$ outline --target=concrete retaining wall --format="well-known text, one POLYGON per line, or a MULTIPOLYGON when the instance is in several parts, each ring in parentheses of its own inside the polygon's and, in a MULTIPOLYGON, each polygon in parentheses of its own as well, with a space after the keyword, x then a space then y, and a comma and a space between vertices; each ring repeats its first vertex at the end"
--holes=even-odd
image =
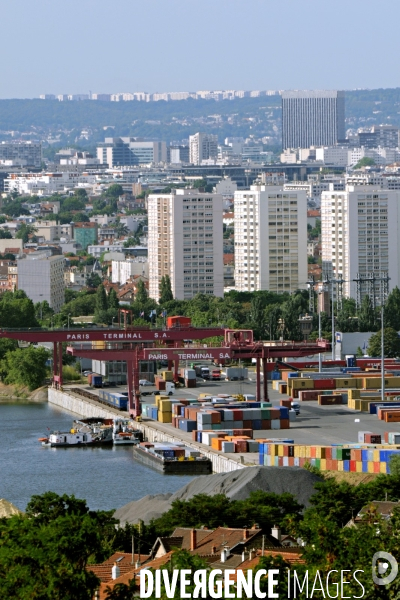
MULTIPOLYGON (((200 451, 212 461, 214 473, 223 473, 245 468, 245 465, 241 463, 239 457, 232 458, 195 442, 188 443, 184 438, 179 436, 179 430, 169 433, 162 431, 157 427, 157 422, 152 425, 145 423, 134 423, 135 428, 143 432, 146 439, 151 442, 157 441, 160 442, 184 443, 189 446, 200 451)), ((49 388, 48 395, 48 402, 85 418, 93 417, 110 418, 121 417, 121 411, 111 408, 106 408, 95 401, 78 396, 69 391, 61 391, 54 388, 49 388)))

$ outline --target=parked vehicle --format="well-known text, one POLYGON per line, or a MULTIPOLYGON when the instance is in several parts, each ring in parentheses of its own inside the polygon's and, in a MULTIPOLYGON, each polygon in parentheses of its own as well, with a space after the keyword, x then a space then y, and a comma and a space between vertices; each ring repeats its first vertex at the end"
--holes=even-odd
POLYGON ((300 413, 300 406, 299 402, 295 401, 292 401, 291 404, 292 409, 295 411, 296 415, 299 415, 300 413))
POLYGON ((150 386, 155 385, 146 379, 140 379, 139 381, 139 385, 142 386, 150 386))

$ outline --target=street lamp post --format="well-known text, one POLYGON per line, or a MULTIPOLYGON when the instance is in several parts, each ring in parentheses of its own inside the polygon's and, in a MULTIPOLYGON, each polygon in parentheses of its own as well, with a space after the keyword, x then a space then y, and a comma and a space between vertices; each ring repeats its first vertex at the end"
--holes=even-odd
POLYGON ((69 312, 68 317, 68 330, 70 327, 70 318, 71 314, 69 312))
POLYGON ((385 363, 384 356, 385 358, 384 343, 384 305, 383 298, 382 296, 381 309, 381 401, 384 402, 385 398, 385 363))

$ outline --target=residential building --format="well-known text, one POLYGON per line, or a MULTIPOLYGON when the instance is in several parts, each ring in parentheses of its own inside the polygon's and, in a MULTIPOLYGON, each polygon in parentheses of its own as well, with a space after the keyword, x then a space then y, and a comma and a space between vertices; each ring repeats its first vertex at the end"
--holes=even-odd
POLYGON ((346 168, 349 163, 349 148, 345 146, 330 146, 326 147, 316 148, 316 160, 321 161, 327 166, 331 166, 335 167, 346 168))
POLYGON ((39 142, 33 142, 29 141, 25 142, 8 142, 2 141, 0 144, 0 163, 12 166, 17 165, 36 167, 41 169, 42 163, 42 144, 39 142))
POLYGON ((235 217, 234 221, 235 239, 235 289, 242 291, 268 290, 279 293, 287 292, 291 293, 297 290, 306 288, 307 274, 307 197, 304 190, 286 191, 282 186, 254 185, 248 190, 235 192, 235 217))
POLYGON ((159 164, 167 161, 167 149, 166 142, 152 141, 142 141, 129 137, 118 137, 116 138, 105 138, 105 142, 101 144, 97 147, 97 157, 101 164, 108 164, 109 168, 120 166, 133 166, 149 164, 159 164))
POLYGON ((96 184, 96 177, 87 173, 80 173, 77 171, 62 171, 64 172, 18 173, 11 173, 4 181, 4 190, 8 195, 12 192, 17 192, 22 195, 37 195, 42 196, 51 195, 55 193, 64 193, 76 188, 96 184))
POLYGON ((181 145, 172 145, 168 147, 168 162, 172 164, 184 163, 188 164, 190 160, 189 151, 189 146, 181 145))
POLYGON ((216 135, 204 133, 196 133, 195 135, 189 136, 189 153, 190 163, 196 165, 201 165, 203 160, 216 159, 218 155, 218 138, 216 135))
POLYGON ((91 222, 78 222, 74 224, 74 239, 76 243, 81 245, 82 249, 86 250, 89 245, 97 244, 98 238, 98 227, 97 223, 91 222))
POLYGON ((122 286, 132 277, 135 275, 141 275, 147 278, 149 277, 149 267, 147 257, 142 257, 138 258, 125 260, 112 260, 112 283, 118 283, 122 286))
POLYGON ((399 127, 387 126, 389 125, 384 126, 373 126, 370 131, 358 131, 358 145, 368 148, 376 148, 379 146, 389 148, 399 148, 399 127))
POLYGON ((18 289, 24 290, 28 297, 35 303, 47 301, 52 309, 58 314, 65 300, 64 295, 64 268, 65 260, 63 256, 50 256, 45 252, 32 252, 24 258, 17 261, 18 271, 18 289))
POLYGON ((39 238, 43 236, 44 240, 52 242, 56 240, 58 241, 62 239, 68 241, 72 239, 74 235, 74 223, 60 225, 53 221, 37 221, 33 224, 36 230, 35 235, 39 238))
POLYGON ((400 285, 400 245, 398 229, 400 214, 400 192, 395 190, 384 190, 379 187, 369 186, 355 186, 347 185, 345 191, 323 192, 321 198, 322 259, 323 277, 343 279, 343 296, 357 298, 360 302, 367 293, 375 304, 379 304, 383 290, 380 282, 372 283, 371 278, 390 277, 390 288, 400 285), (355 279, 363 279, 357 295, 357 285, 355 279))
POLYGON ((223 297, 223 247, 222 196, 218 194, 202 193, 194 189, 175 189, 171 194, 149 195, 148 205, 149 297, 159 300, 159 285, 162 277, 168 274, 171 280, 173 294, 176 299, 190 299, 198 293, 210 294, 223 297))
MULTIPOLYGON (((13 239, 0 239, 0 254, 11 253, 17 255, 22 254, 23 246, 23 239, 11 238, 13 239)), ((4 227, 4 225, 1 226, 4 227)))
POLYGON ((304 91, 298 90, 281 92, 282 102, 282 149, 295 148, 309 148, 313 146, 332 146, 345 139, 345 99, 344 92, 338 91, 304 91))

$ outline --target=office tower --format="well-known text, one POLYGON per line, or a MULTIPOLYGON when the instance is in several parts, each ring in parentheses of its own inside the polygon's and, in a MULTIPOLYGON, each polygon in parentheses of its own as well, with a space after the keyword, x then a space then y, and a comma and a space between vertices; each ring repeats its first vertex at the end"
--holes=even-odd
POLYGON ((162 276, 169 275, 171 281, 173 294, 176 299, 189 299, 199 293, 223 297, 223 241, 222 196, 218 194, 200 193, 196 190, 176 189, 170 194, 153 194, 148 196, 148 247, 149 269, 149 296, 157 300, 159 296, 159 287, 162 276))
POLYGON ((65 301, 64 294, 64 268, 65 260, 63 256, 48 256, 46 252, 33 252, 23 259, 17 260, 18 272, 18 289, 23 290, 34 303, 42 302, 46 300, 54 311, 58 313, 65 301))
POLYGON ((344 92, 338 91, 290 91, 282 92, 282 143, 283 149, 294 148, 308 148, 312 146, 331 146, 345 139, 345 99, 344 92))
POLYGON ((189 144, 190 162, 191 164, 200 165, 203 160, 212 159, 216 159, 218 155, 218 139, 216 135, 203 133, 196 133, 195 135, 189 136, 189 144))
POLYGON ((280 186, 254 185, 248 190, 235 192, 234 206, 235 252, 235 288, 240 291, 268 290, 279 293, 286 292, 292 293, 298 289, 306 289, 307 273, 307 198, 305 190, 287 191, 280 186))
POLYGON ((380 303, 382 289, 379 281, 372 285, 372 277, 379 278, 389 275, 391 288, 400 285, 400 247, 398 229, 398 220, 400 216, 400 192, 393 190, 386 190, 372 186, 355 186, 347 185, 345 191, 324 191, 321 196, 322 264, 324 277, 343 279, 343 296, 357 298, 357 285, 356 281, 360 276, 362 280, 359 290, 359 302, 367 293, 376 304, 380 303))
POLYGON ((117 138, 105 138, 105 142, 100 144, 97 148, 97 156, 101 164, 108 164, 109 168, 121 166, 135 166, 154 163, 166 162, 167 158, 167 149, 166 142, 138 141, 134 138, 126 137, 119 137, 117 138))

